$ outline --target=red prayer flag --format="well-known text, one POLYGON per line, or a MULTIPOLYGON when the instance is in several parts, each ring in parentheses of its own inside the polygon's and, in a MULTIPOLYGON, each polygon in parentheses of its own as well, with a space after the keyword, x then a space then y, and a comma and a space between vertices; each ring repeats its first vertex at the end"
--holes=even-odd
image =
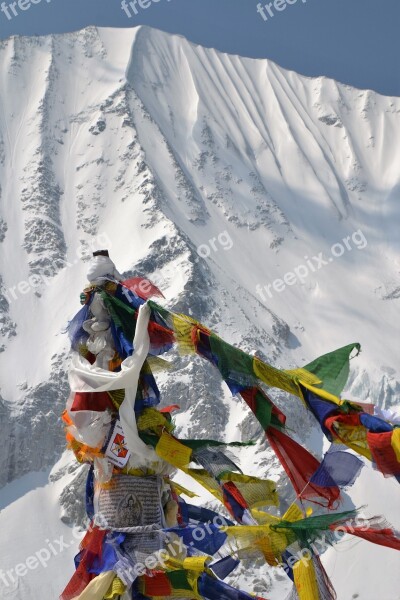
POLYGON ((328 502, 327 507, 332 508, 334 503, 340 498, 340 489, 336 486, 325 487, 319 486, 310 482, 311 478, 320 466, 320 462, 309 452, 303 447, 276 428, 270 427, 266 433, 269 443, 278 457, 294 487, 299 497, 319 504, 314 498, 319 497, 323 498, 328 502))
POLYGON ((139 277, 135 277, 128 280, 123 281, 122 285, 127 288, 133 292, 142 299, 147 300, 152 297, 164 297, 164 296, 157 286, 156 286, 149 280, 145 278, 139 277))
POLYGON ((169 580, 167 576, 164 572, 160 571, 153 571, 151 576, 145 575, 141 578, 144 583, 144 594, 150 596, 157 596, 155 597, 164 596, 170 596, 172 593, 172 587, 169 580))
POLYGON ((367 431, 367 440, 373 459, 376 464, 378 470, 386 476, 400 476, 400 463, 397 458, 396 454, 391 443, 393 432, 373 433, 375 432, 367 431))
MULTIPOLYGON (((346 532, 376 544, 391 548, 400 551, 400 536, 392 528, 384 528, 380 529, 371 527, 367 529, 363 527, 355 527, 344 525, 340 525, 340 529, 346 532)), ((329 527, 334 530, 336 526, 335 523, 329 527)))

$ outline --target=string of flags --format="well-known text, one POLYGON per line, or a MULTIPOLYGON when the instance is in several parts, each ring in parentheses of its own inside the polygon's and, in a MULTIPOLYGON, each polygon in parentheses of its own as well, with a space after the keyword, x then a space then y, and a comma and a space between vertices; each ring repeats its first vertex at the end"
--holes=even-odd
POLYGON ((244 559, 263 559, 269 566, 283 569, 294 584, 289 600, 329 600, 337 597, 321 562, 317 540, 323 535, 328 544, 337 544, 336 529, 396 550, 400 550, 400 534, 382 518, 359 521, 357 511, 339 512, 342 491, 353 484, 365 464, 356 454, 368 459, 385 477, 395 477, 400 483, 400 427, 395 417, 372 413, 363 405, 340 398, 348 378, 350 358, 361 350, 355 343, 320 357, 302 368, 287 370, 277 368, 230 345, 192 317, 171 312, 151 299, 163 295, 150 281, 138 277, 125 282, 105 251, 96 252, 89 267, 88 284, 81 295, 82 308, 68 324, 72 355, 69 377, 71 391, 63 417, 68 447, 80 463, 89 465, 86 489, 86 511, 91 523, 75 558, 75 572, 59 600, 155 599, 258 600, 264 599, 232 587, 225 581, 244 559), (275 482, 245 474, 228 453, 227 448, 253 445, 255 440, 228 443, 210 439, 181 439, 175 434, 173 414, 180 407, 173 405, 159 409, 161 398, 155 375, 158 371, 175 367, 163 357, 174 347, 186 355, 199 355, 217 369, 232 394, 242 399, 252 411, 295 490, 296 500, 280 517, 280 502, 275 482), (277 388, 299 398, 314 416, 331 446, 320 461, 290 436, 284 412, 273 403, 266 388, 277 388), (223 507, 222 514, 188 503, 182 496, 192 498, 196 495, 173 480, 178 469, 204 487, 223 507))

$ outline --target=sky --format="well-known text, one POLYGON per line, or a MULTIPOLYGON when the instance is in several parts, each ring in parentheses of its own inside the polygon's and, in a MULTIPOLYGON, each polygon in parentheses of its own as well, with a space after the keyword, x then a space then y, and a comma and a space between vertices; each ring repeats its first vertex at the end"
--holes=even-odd
POLYGON ((201 0, 126 0, 126 9, 121 8, 121 0, 17 0, 0 0, 0 40, 15 34, 29 35, 55 33, 76 30, 89 25, 116 27, 131 27, 144 24, 166 31, 183 35, 193 42, 243 56, 269 58, 284 67, 309 76, 327 76, 356 87, 373 89, 383 94, 400 96, 400 71, 399 67, 400 49, 400 0, 272 0, 201 0), (262 8, 257 13, 257 4, 262 8))

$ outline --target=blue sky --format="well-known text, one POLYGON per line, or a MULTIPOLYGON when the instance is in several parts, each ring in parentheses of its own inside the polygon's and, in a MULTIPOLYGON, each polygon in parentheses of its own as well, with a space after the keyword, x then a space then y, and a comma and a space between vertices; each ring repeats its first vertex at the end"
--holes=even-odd
MULTIPOLYGON (((0 40, 14 34, 30 35, 72 31, 91 24, 103 26, 128 27, 145 24, 167 31, 182 34, 192 41, 233 53, 254 57, 267 57, 285 67, 310 76, 325 75, 361 88, 372 88, 384 94, 400 96, 400 71, 399 67, 400 49, 400 0, 275 0, 280 11, 271 3, 272 16, 264 9, 267 22, 257 11, 257 0, 136 0, 137 15, 130 9, 130 19, 121 7, 121 0, 19 0, 25 10, 15 4, 16 17, 9 7, 13 0, 5 0, 5 12, 0 12, 0 40), (140 8, 138 3, 148 4, 148 8, 140 8)), ((269 4, 269 0, 262 0, 261 5, 269 4)))

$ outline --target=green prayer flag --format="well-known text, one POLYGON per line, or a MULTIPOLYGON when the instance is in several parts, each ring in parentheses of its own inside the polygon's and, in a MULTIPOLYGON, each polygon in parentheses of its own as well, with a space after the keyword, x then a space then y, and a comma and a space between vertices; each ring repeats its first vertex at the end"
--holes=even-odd
POLYGON ((328 392, 339 397, 348 380, 350 367, 349 362, 352 353, 356 348, 358 355, 361 350, 360 343, 354 343, 326 354, 316 359, 302 368, 314 374, 323 382, 321 387, 328 392))

